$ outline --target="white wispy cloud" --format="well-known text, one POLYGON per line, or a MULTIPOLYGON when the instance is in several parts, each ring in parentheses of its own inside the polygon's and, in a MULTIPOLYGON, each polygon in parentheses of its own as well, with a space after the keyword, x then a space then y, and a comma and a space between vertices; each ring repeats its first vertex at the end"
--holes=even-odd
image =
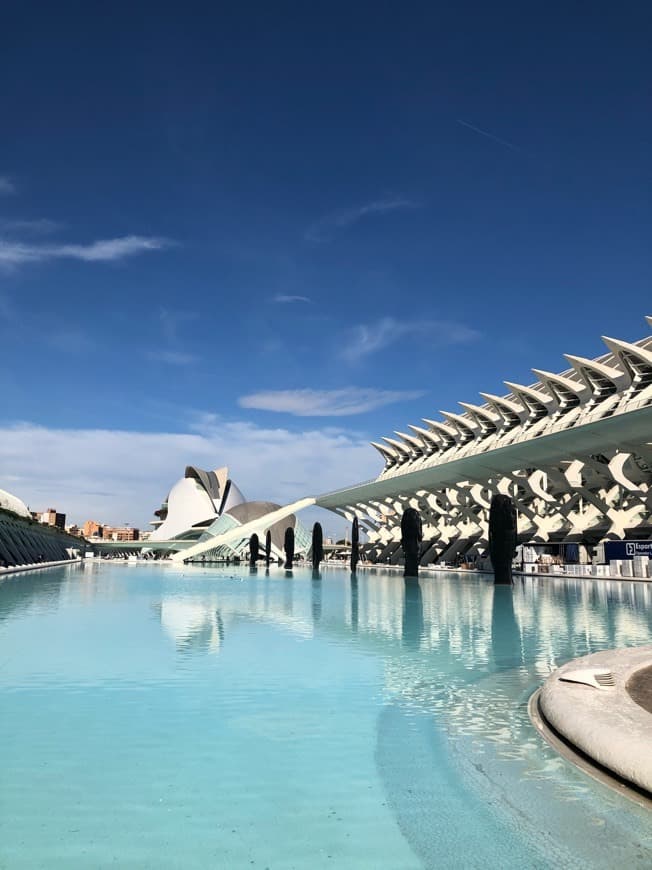
POLYGON ((79 354, 89 352, 95 348, 95 342, 91 335, 84 330, 73 328, 68 328, 50 331, 44 341, 56 350, 66 353, 75 354, 79 354))
POLYGON ((56 232, 62 228, 62 224, 58 222, 45 218, 35 219, 24 219, 0 218, 0 232, 5 234, 24 233, 39 235, 46 235, 56 232))
POLYGON ((376 200, 359 206, 334 212, 324 216, 309 226, 305 232, 305 237, 308 241, 317 242, 329 241, 337 231, 350 226, 365 218, 376 215, 382 215, 401 210, 420 208, 420 203, 406 198, 394 197, 376 200))
POLYGON ((10 195, 16 193, 16 187, 12 180, 7 176, 0 175, 0 195, 10 195))
POLYGON ((390 317, 384 317, 373 323, 357 325, 346 333, 340 353, 341 357, 350 362, 354 362, 379 351, 401 340, 411 338, 427 338, 439 346, 466 343, 477 339, 480 334, 477 330, 462 324, 449 321, 427 320, 412 321, 400 320, 390 317))
POLYGON ((468 122, 458 118, 457 123, 469 129, 478 134, 496 142, 514 151, 522 151, 519 147, 514 144, 468 122))
POLYGON ((361 414, 396 402, 412 400, 425 395, 424 391, 394 391, 369 388, 348 387, 334 390, 319 390, 307 389, 272 391, 264 391, 240 397, 237 402, 241 407, 268 411, 289 413, 295 416, 328 416, 335 417, 361 414))
POLYGON ((177 309, 161 308, 159 311, 159 319, 163 336, 168 342, 173 343, 179 340, 179 329, 184 324, 195 320, 198 316, 198 312, 190 309, 177 309))
POLYGON ((286 503, 306 495, 313 495, 377 475, 382 464, 364 436, 331 428, 308 430, 296 433, 280 428, 264 428, 240 421, 228 422, 207 417, 193 433, 48 428, 28 423, 0 426, 0 487, 12 491, 34 509, 43 509, 51 504, 67 513, 69 521, 82 522, 90 518, 113 524, 130 522, 144 529, 174 482, 183 475, 186 464, 214 469, 227 463, 233 478, 248 498, 286 503))
POLYGON ((170 350, 164 351, 149 351, 145 354, 148 359, 155 362, 161 362, 172 365, 185 366, 195 363, 198 359, 196 355, 180 351, 170 350))
POLYGON ((193 321, 198 317, 198 312, 188 309, 180 309, 160 308, 159 313, 159 322, 164 344, 168 346, 154 350, 145 350, 145 357, 152 361, 175 366, 186 366, 196 363, 199 358, 196 354, 188 352, 183 349, 179 333, 183 324, 193 321))
POLYGON ((171 244, 169 240, 160 238, 132 235, 112 239, 100 240, 85 244, 35 244, 10 240, 0 240, 0 266, 13 267, 26 263, 55 259, 68 258, 89 262, 106 262, 119 260, 145 252, 164 249, 171 244))
POLYGON ((311 303, 312 300, 308 297, 301 295, 290 295, 278 294, 271 299, 275 303, 279 304, 302 303, 311 303))

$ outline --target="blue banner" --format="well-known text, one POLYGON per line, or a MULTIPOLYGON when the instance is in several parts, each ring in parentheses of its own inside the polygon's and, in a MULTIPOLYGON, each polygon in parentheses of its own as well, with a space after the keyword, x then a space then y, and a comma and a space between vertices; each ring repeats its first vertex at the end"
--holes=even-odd
POLYGON ((652 558, 652 541, 610 541, 605 543, 605 557, 606 561, 613 559, 631 559, 635 556, 640 555, 646 555, 652 558))

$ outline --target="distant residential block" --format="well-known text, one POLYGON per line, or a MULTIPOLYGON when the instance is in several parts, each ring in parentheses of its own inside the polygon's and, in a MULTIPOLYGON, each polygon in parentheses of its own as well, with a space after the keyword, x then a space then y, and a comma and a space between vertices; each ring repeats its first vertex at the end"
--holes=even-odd
POLYGON ((122 541, 135 541, 139 540, 139 529, 131 527, 110 527, 104 526, 102 533, 102 540, 122 541))
POLYGON ((83 526, 83 534, 85 538, 98 537, 102 537, 103 530, 103 526, 99 523, 93 520, 87 520, 83 526))

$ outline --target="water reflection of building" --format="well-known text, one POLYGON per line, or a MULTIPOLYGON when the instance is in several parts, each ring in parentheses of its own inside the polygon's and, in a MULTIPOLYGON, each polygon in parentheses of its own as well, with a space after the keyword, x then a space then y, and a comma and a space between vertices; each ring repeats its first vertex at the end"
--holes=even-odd
POLYGON ((300 609, 292 596, 292 581, 274 583, 274 589, 270 592, 269 581, 259 583, 252 577, 248 581, 246 601, 227 594, 223 596, 217 594, 186 596, 171 595, 162 598, 158 607, 162 626, 168 636, 173 640, 179 651, 217 653, 228 639, 228 635, 237 621, 244 622, 252 619, 273 624, 280 628, 302 637, 311 637, 313 633, 314 610, 307 599, 300 609))
POLYGON ((192 650, 208 652, 218 652, 224 640, 224 626, 215 598, 208 602, 176 597, 162 600, 160 606, 161 625, 174 642, 179 652, 192 650))
POLYGON ((442 574, 405 585, 401 577, 366 572, 355 578, 327 570, 318 578, 248 577, 247 584, 222 595, 164 599, 161 605, 161 623, 180 651, 213 652, 228 642, 229 634, 245 621, 263 622, 306 638, 315 635, 378 657, 382 661, 384 690, 387 702, 434 717, 458 738, 473 737, 496 744, 515 758, 531 757, 528 763, 541 773, 545 765, 525 712, 525 700, 543 678, 563 662, 604 648, 649 642, 652 635, 652 586, 614 581, 578 581, 525 579, 512 587, 497 588, 483 580, 442 574))

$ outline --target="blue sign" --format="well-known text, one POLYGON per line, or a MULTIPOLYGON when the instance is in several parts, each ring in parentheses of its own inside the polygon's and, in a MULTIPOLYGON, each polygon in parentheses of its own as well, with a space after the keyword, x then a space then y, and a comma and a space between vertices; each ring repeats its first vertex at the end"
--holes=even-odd
POLYGON ((610 541, 605 543, 605 559, 608 561, 612 559, 631 559, 635 556, 644 555, 648 556, 652 559, 652 541, 610 541))

